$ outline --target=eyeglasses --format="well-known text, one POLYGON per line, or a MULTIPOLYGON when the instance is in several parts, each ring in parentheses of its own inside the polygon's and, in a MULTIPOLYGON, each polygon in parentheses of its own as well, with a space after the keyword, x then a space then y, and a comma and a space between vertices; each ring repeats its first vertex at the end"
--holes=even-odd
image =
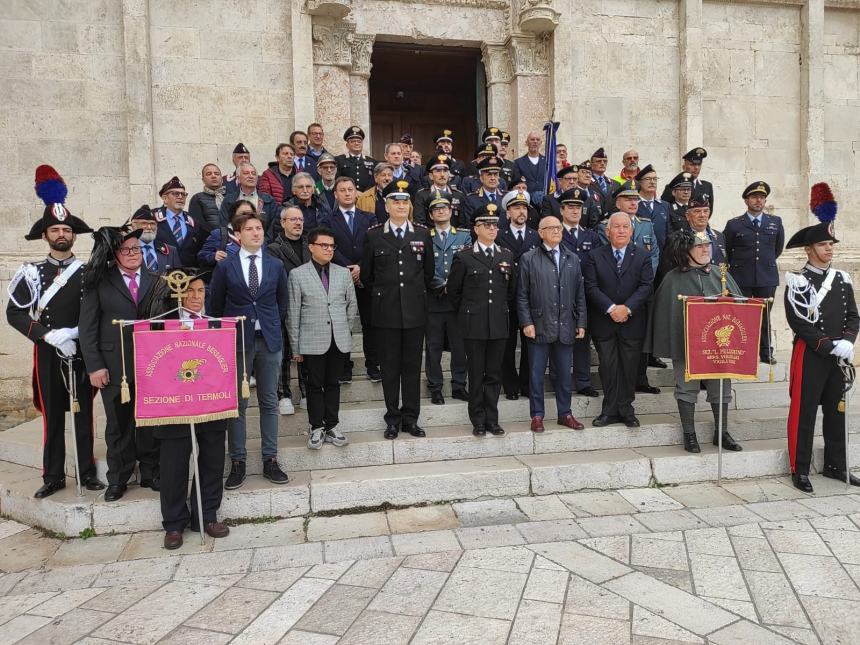
POLYGON ((140 246, 136 246, 132 247, 121 247, 118 252, 122 255, 127 256, 140 254, 142 252, 140 246))
POLYGON ((498 224, 494 223, 483 222, 479 224, 487 228, 493 229, 498 228, 498 224))
POLYGON ((183 191, 167 191, 165 194, 169 196, 176 197, 185 197, 189 194, 188 193, 183 191))
POLYGON ((651 181, 656 182, 660 180, 660 178, 656 176, 652 177, 646 176, 647 177, 643 177, 641 181, 651 181))
POLYGON ((287 221, 293 223, 299 223, 304 221, 303 217, 291 217, 287 218, 282 218, 282 221, 287 221))
POLYGON ((314 242, 309 245, 314 245, 319 247, 323 250, 329 250, 333 251, 337 249, 337 245, 332 243, 318 243, 314 242))
POLYGON ((545 226, 547 227, 540 228, 539 231, 547 231, 555 233, 561 232, 562 228, 561 226, 545 226))

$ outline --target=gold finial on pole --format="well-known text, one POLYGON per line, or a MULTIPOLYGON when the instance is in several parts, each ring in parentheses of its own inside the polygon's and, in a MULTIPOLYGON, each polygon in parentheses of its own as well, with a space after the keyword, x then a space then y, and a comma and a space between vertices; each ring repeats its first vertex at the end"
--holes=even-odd
POLYGON ((729 295, 727 287, 727 263, 720 263, 719 265, 721 288, 721 296, 725 297, 729 295))
POLYGON ((163 276, 172 292, 172 297, 177 300, 177 307, 181 306, 181 302, 187 291, 188 286, 193 279, 181 270, 175 270, 163 276))

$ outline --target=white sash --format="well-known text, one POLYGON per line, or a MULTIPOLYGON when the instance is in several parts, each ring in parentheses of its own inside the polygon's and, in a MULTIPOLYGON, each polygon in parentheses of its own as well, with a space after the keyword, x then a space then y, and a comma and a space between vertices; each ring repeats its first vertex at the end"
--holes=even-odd
POLYGON ((41 313, 47 306, 50 301, 69 280, 83 265, 82 261, 76 259, 65 268, 61 274, 56 277, 48 289, 43 293, 39 299, 37 309, 31 314, 34 320, 38 319, 41 313))
POLYGON ((817 302, 819 305, 828 294, 830 292, 835 276, 838 271, 832 268, 828 273, 823 282, 820 289, 816 292, 817 298, 817 302))

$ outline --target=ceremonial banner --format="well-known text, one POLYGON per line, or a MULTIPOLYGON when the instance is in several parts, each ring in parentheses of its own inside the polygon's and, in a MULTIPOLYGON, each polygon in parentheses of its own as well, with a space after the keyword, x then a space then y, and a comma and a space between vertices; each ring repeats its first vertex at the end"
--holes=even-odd
POLYGON ((729 297, 714 298, 688 297, 685 301, 685 347, 686 357, 685 380, 721 378, 730 378, 740 380, 754 380, 758 377, 759 345, 762 318, 766 304, 766 300, 752 298, 742 301, 729 297))
POLYGON ((557 175, 557 163, 556 159, 557 137, 557 131, 560 123, 550 121, 544 124, 545 144, 545 149, 544 153, 546 162, 546 170, 544 180, 544 186, 545 194, 551 195, 556 191, 558 182, 557 175))
POLYGON ((164 330, 152 330, 149 322, 135 324, 134 338, 135 404, 135 418, 138 426, 198 423, 238 416, 236 348, 236 332, 235 321, 222 318, 222 329, 183 329, 178 320, 163 320, 164 330))

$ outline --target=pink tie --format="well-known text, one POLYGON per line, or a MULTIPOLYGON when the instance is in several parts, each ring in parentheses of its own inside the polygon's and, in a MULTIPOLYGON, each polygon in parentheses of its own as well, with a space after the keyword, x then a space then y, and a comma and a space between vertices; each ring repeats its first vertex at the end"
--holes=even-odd
POLYGON ((137 277, 136 273, 125 274, 128 279, 128 288, 133 301, 136 305, 138 302, 138 290, 137 277))

